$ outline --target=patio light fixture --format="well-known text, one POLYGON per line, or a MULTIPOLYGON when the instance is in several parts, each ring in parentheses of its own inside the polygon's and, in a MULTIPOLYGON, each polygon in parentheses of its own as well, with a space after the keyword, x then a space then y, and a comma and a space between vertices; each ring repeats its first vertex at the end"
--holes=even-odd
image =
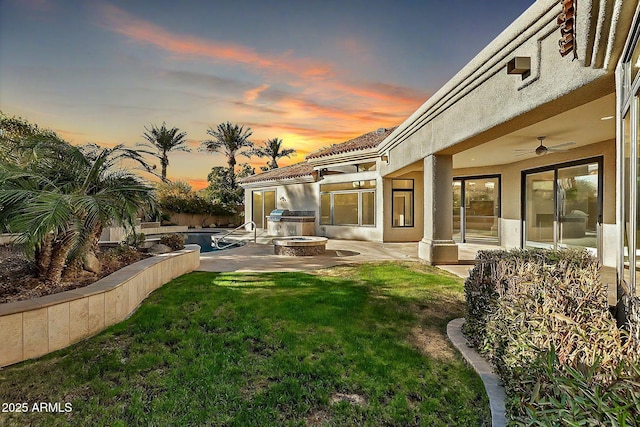
POLYGON ((530 76, 531 72, 531 57, 522 57, 516 56, 507 63, 507 74, 517 74, 521 75, 523 80, 530 76))

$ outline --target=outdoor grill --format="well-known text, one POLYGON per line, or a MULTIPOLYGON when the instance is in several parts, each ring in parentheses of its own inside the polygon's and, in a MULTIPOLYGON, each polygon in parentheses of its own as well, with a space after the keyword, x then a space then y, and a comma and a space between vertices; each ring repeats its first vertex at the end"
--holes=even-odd
POLYGON ((315 211, 292 211, 285 209, 274 209, 267 218, 267 230, 269 235, 276 236, 290 236, 315 235, 315 211))
POLYGON ((285 209, 274 209, 270 214, 268 218, 268 220, 270 220, 274 222, 281 222, 283 218, 284 217, 289 216, 290 212, 289 210, 285 209))

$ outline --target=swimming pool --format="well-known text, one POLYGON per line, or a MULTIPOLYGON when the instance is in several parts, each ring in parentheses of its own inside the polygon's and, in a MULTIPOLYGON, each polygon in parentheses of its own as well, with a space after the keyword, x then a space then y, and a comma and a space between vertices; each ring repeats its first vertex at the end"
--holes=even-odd
MULTIPOLYGON (((217 249, 212 246, 212 242, 211 237, 221 235, 224 233, 222 232, 189 232, 185 233, 182 233, 185 238, 185 244, 198 244, 201 248, 200 253, 218 251, 226 249, 217 249)), ((231 246, 231 248, 240 246, 244 244, 242 241, 241 243, 231 246)))

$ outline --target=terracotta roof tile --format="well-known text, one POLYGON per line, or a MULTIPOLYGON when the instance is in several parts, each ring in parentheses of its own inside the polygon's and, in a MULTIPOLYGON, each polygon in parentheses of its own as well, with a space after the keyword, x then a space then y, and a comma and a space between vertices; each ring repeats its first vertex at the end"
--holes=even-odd
POLYGON ((270 181, 295 178, 307 176, 312 176, 314 170, 312 166, 305 162, 301 162, 296 164, 275 169, 246 177, 240 180, 239 183, 246 184, 255 182, 270 181))
POLYGON ((363 150, 373 148, 377 146, 398 127, 393 127, 391 128, 384 128, 364 134, 348 141, 323 148, 306 156, 306 159, 311 159, 334 155, 349 152, 363 150))

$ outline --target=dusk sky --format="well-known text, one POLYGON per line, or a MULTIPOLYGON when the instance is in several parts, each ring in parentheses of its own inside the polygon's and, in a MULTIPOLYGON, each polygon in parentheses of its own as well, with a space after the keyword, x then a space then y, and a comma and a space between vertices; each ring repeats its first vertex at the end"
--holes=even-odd
MULTIPOLYGON (((280 161, 281 166, 302 161, 308 153, 376 129, 400 124, 529 6, 533 0, 451 1, 242 1, 200 1, 0 0, 0 110, 10 116, 20 116, 55 131, 72 144, 96 143, 105 146, 140 143, 146 126, 163 123, 186 131, 192 153, 171 153, 168 178, 187 181, 196 189, 204 187, 211 167, 225 165, 225 157, 197 151, 200 141, 208 139, 207 128, 228 121, 252 128, 254 143, 275 137, 283 138, 285 147, 297 149, 297 157, 280 161)), ((253 158, 249 161, 258 170, 267 160, 253 158)))

